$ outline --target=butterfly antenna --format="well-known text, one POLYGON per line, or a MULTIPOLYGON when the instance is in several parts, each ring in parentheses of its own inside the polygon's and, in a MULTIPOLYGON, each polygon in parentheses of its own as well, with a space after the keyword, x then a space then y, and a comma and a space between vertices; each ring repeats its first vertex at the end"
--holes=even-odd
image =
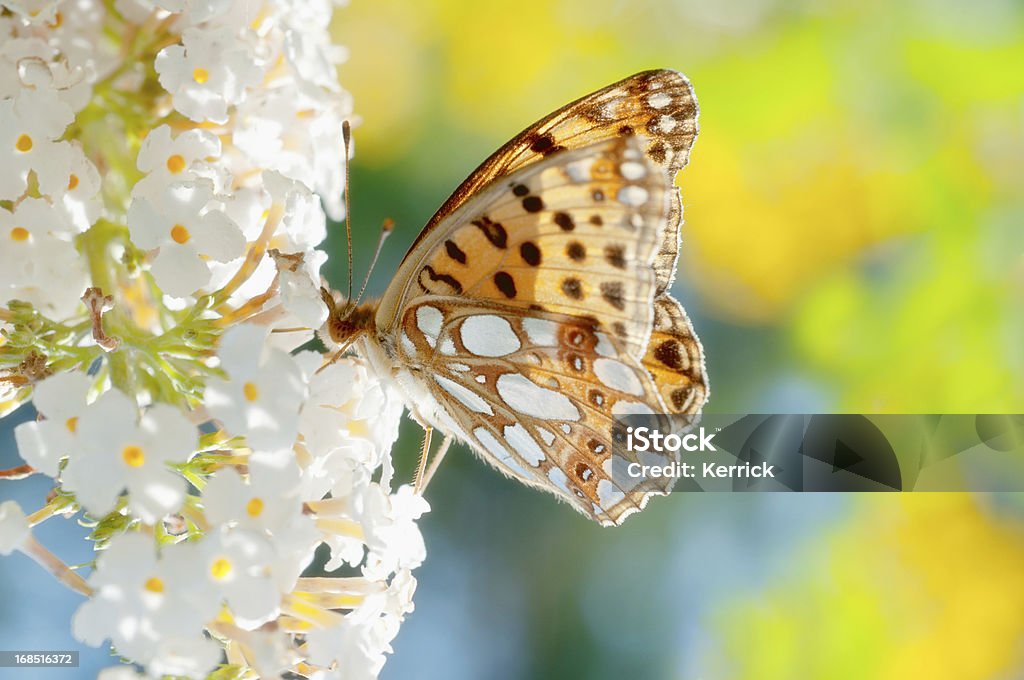
POLYGON ((377 262, 387 237, 391 234, 394 228, 394 222, 391 218, 387 218, 383 222, 376 249, 356 300, 355 305, 359 304, 367 288, 370 276, 377 262))
POLYGON ((344 120, 342 128, 346 159, 345 160, 344 195, 345 209, 345 223, 347 242, 348 272, 346 302, 347 306, 351 304, 353 288, 353 247, 351 227, 351 210, 349 180, 350 175, 349 162, 351 155, 351 130, 349 120, 344 120))

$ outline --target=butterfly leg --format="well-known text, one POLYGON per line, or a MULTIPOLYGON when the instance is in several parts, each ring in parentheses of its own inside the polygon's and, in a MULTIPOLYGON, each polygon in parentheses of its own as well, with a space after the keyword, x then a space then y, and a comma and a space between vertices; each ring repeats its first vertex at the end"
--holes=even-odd
POLYGON ((422 445, 416 474, 414 480, 414 492, 419 495, 422 491, 424 474, 431 444, 433 428, 429 426, 424 426, 424 439, 422 445))
POLYGON ((419 489, 419 493, 422 494, 436 472, 449 449, 453 440, 451 436, 446 435, 432 461, 423 478, 422 483, 419 489))

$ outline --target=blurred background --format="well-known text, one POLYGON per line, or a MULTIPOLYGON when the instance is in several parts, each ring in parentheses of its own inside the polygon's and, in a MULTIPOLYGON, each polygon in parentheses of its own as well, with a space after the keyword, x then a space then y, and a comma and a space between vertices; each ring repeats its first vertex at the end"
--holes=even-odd
MULTIPOLYGON (((370 288, 379 294, 423 223, 475 166, 523 127, 579 96, 641 70, 668 66, 688 74, 698 95, 701 130, 687 168, 679 174, 686 220, 676 296, 685 303, 707 352, 713 412, 1024 413, 1024 4, 1008 1, 815 2, 660 0, 522 0, 517 3, 377 0, 352 3, 336 13, 335 35, 352 53, 339 74, 360 115, 351 180, 356 249, 365 268, 382 219, 398 222, 370 288)), ((618 529, 601 529, 551 498, 505 479, 460 447, 452 451, 427 493, 434 510, 423 519, 429 558, 418 572, 417 609, 402 628, 384 678, 672 678, 681 680, 931 678, 1004 680, 1024 677, 1024 500, 1019 496, 921 494, 887 495, 678 494, 656 500, 618 529)), ((421 435, 411 423, 399 444, 405 470, 411 470, 421 435)), ((343 258, 335 258, 334 282, 344 282, 343 258)), ((336 254, 344 247, 343 229, 332 234, 336 254)))
MULTIPOLYGON (((780 2, 769 0, 521 0, 517 2, 358 0, 336 12, 335 37, 352 52, 339 73, 360 114, 351 182, 358 278, 366 267, 383 218, 398 222, 370 285, 379 294, 420 227, 473 167, 520 129, 569 101, 639 70, 667 66, 687 73, 701 102, 700 132, 688 166, 680 175, 686 220, 676 296, 683 301, 706 348, 713 412, 1024 413, 1024 5, 1016 1, 780 2)), ((658 499, 619 529, 598 528, 553 498, 512 483, 457 446, 427 491, 433 510, 422 521, 429 557, 418 573, 417 607, 402 628, 383 678, 670 678, 679 680, 929 678, 1010 680, 1024 677, 1024 504, 1022 495, 940 494, 680 494, 658 499)), ((78 603, 17 555, 0 587, 0 603, 14 590, 39 592, 39 612, 0 612, 3 645, 60 638, 51 621, 65 621, 78 603)), ((419 428, 408 422, 396 453, 408 479, 420 444, 419 428)), ((344 283, 343 228, 331 234, 335 285, 344 283)), ((15 418, 6 418, 0 449, 10 452, 15 418)), ((23 485, 27 496, 46 492, 23 485)))

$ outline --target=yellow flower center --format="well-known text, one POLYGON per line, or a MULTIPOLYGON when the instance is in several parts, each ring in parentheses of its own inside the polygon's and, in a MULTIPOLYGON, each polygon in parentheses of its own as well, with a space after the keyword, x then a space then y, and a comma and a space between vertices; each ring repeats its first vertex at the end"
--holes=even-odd
POLYGON ((67 419, 65 425, 68 431, 72 433, 76 433, 77 428, 77 424, 79 419, 76 415, 67 419))
POLYGON ((246 400, 250 402, 256 401, 259 397, 259 389, 253 382, 246 382, 243 387, 243 393, 246 400))
POLYGON ((79 182, 79 178, 74 173, 69 176, 68 186, 67 187, 68 191, 72 191, 78 186, 79 182))
POLYGON ((246 504, 246 511, 249 516, 255 518, 260 516, 264 508, 264 502, 259 498, 253 498, 246 504))
POLYGON ((206 83, 209 79, 209 75, 208 71, 204 68, 200 67, 196 67, 193 71, 193 79, 196 83, 201 85, 206 83))
POLYGON ((154 593, 160 593, 164 592, 165 586, 163 581, 158 577, 150 577, 144 584, 145 589, 154 593))
POLYGON ((174 241, 180 244, 186 244, 190 239, 190 233, 186 227, 180 224, 175 224, 171 230, 171 236, 174 241))
POLYGON ((210 570, 214 579, 218 580, 222 580, 231 574, 232 568, 231 562, 226 558, 217 558, 212 564, 210 570))
POLYGON ((122 455, 124 462, 131 467, 141 467, 145 461, 145 455, 143 450, 141 447, 134 445, 128 445, 123 448, 122 455))
POLYGON ((177 174, 183 171, 186 166, 185 160, 180 154, 176 154, 169 157, 166 162, 167 169, 173 174, 177 174))
POLYGON ((26 134, 22 134, 17 138, 15 146, 17 150, 24 153, 30 151, 33 147, 33 141, 31 137, 26 134))
POLYGON ((371 431, 365 419, 353 419, 349 421, 348 428, 350 435, 356 437, 369 437, 371 431))
POLYGON ((30 235, 27 229, 20 227, 15 227, 11 229, 10 234, 10 239, 16 242, 23 242, 28 240, 30 235))

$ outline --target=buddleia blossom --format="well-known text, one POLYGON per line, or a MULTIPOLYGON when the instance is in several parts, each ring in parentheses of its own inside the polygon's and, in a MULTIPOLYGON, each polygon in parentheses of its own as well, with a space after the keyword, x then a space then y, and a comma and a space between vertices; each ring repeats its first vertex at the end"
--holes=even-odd
POLYGON ((309 678, 376 677, 404 618, 412 609, 416 569, 426 557, 417 521, 429 506, 408 486, 396 486, 390 457, 403 407, 398 396, 357 358, 329 363, 317 352, 297 350, 327 318, 320 291, 328 217, 341 220, 345 154, 342 125, 352 112, 349 96, 336 81, 335 67, 344 53, 325 34, 333 3, 217 0, 0 0, 0 417, 22 407, 36 414, 14 430, 23 465, 3 472, 2 484, 32 473, 53 477, 55 489, 33 509, 7 501, 0 505, 0 554, 22 551, 85 599, 68 625, 83 644, 106 646, 143 669, 108 667, 100 677, 275 677, 299 670, 309 678), (34 526, 79 512, 91 527, 98 558, 80 574, 35 540, 34 526), (316 565, 317 548, 328 546, 328 562, 316 565))

